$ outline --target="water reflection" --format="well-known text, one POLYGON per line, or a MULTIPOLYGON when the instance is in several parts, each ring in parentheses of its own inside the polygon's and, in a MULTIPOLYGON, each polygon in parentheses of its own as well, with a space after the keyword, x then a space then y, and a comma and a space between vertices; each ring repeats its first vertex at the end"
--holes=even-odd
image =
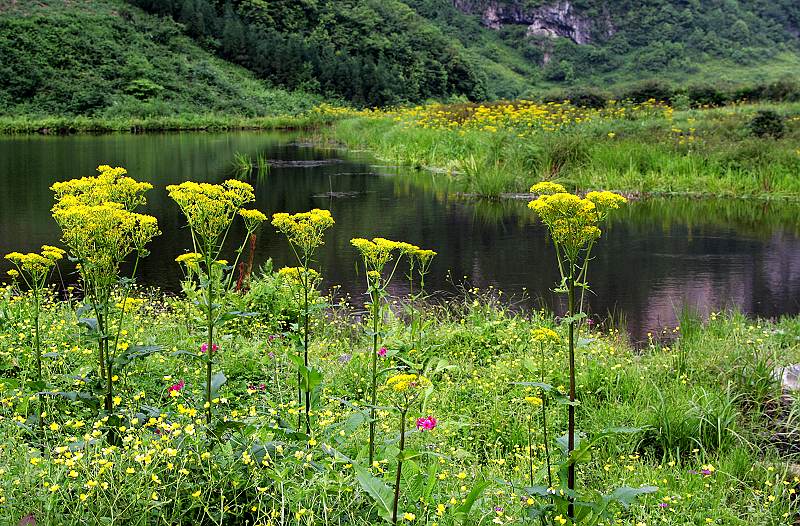
MULTIPOLYGON (((176 288, 180 272, 173 259, 189 241, 177 208, 168 198, 163 186, 184 180, 219 181, 229 176, 234 152, 288 161, 344 159, 339 163, 282 163, 273 167, 266 177, 255 182, 258 207, 267 213, 279 211, 298 212, 314 207, 330 207, 338 224, 329 233, 319 259, 330 284, 342 284, 342 291, 360 297, 362 282, 355 274, 355 254, 349 244, 349 238, 379 235, 409 241, 438 251, 429 284, 438 290, 453 290, 448 274, 480 287, 494 286, 517 296, 525 289, 533 304, 540 298, 553 307, 551 289, 557 280, 553 254, 543 229, 522 201, 494 202, 464 199, 450 194, 446 176, 405 171, 373 164, 365 156, 312 148, 297 143, 294 135, 255 133, 201 134, 175 134, 0 138, 0 251, 29 250, 58 239, 58 229, 48 213, 53 199, 48 187, 55 181, 92 174, 98 164, 124 165, 134 177, 152 182, 156 187, 150 194, 146 212, 158 217, 164 234, 153 243, 153 254, 142 268, 141 281, 169 289, 176 288)), ((769 317, 800 312, 800 225, 797 206, 778 203, 677 199, 633 202, 607 224, 589 275, 596 296, 590 298, 592 310, 602 317, 610 312, 622 313, 634 338, 643 338, 647 331, 675 324, 675 312, 684 303, 703 311, 735 306, 750 314, 769 317)), ((267 227, 262 230, 256 260, 272 257, 277 265, 291 264, 291 256, 283 239, 267 227)), ((398 281, 394 292, 403 293, 405 284, 398 281)))

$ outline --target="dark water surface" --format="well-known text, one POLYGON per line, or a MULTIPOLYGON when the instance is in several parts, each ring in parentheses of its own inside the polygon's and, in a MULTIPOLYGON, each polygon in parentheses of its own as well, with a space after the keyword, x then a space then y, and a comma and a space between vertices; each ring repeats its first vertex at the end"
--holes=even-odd
MULTIPOLYGON (((164 235, 157 238, 139 276, 140 282, 174 290, 181 273, 174 259, 190 242, 177 206, 166 196, 165 185, 187 180, 218 182, 232 176, 232 159, 236 152, 291 162, 275 163, 265 178, 251 181, 256 188, 257 207, 266 213, 304 211, 313 207, 330 208, 337 223, 328 234, 319 260, 329 284, 340 284, 342 294, 361 295, 363 282, 355 273, 355 253, 349 243, 350 238, 379 236, 411 242, 438 251, 428 283, 431 289, 453 291, 453 282, 500 289, 517 299, 527 294, 529 303, 553 302, 550 290, 557 280, 554 255, 542 227, 522 201, 491 202, 466 200, 449 193, 445 176, 407 171, 379 165, 365 155, 317 149, 300 143, 293 134, 250 133, 206 133, 0 138, 0 252, 26 251, 57 242, 60 232, 50 216, 52 182, 94 174, 97 165, 125 166, 133 177, 154 183, 145 212, 157 217, 164 235)), ((591 309, 601 318, 611 313, 624 319, 634 339, 675 323, 675 312, 685 305, 706 312, 734 306, 749 314, 768 317, 800 313, 800 208, 787 204, 724 200, 675 200, 633 202, 606 224, 590 270, 590 281, 596 296, 591 299, 591 309)), ((285 240, 265 225, 258 240, 257 263, 273 257, 276 267, 294 264, 285 240)), ((403 293, 405 284, 396 279, 394 292, 403 293)))

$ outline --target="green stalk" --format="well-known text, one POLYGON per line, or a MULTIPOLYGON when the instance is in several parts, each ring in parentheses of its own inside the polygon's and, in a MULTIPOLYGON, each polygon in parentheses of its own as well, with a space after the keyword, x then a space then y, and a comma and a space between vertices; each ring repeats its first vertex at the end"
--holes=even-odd
MULTIPOLYGON (((308 302, 309 290, 307 259, 303 265, 304 271, 303 284, 304 294, 304 364, 308 375, 309 359, 309 306, 308 302)), ((305 394, 305 407, 306 433, 310 435, 311 429, 310 417, 311 393, 307 388, 305 394)))
MULTIPOLYGON (((568 310, 567 314, 570 318, 569 327, 568 343, 569 359, 569 374, 570 378, 569 397, 571 403, 568 408, 568 489, 572 492, 575 488, 575 465, 569 457, 575 447, 575 409, 574 405, 575 397, 575 358, 574 335, 575 324, 574 315, 575 298, 574 277, 574 266, 570 260, 570 274, 567 280, 568 296, 568 310)), ((574 500, 572 496, 569 496, 568 515, 570 519, 574 519, 574 500)))
POLYGON ((405 426, 408 407, 404 407, 401 413, 400 440, 399 448, 400 452, 398 458, 398 462, 396 472, 393 504, 392 523, 397 524, 400 490, 400 484, 402 472, 402 466, 403 462, 402 459, 405 443, 405 426))
MULTIPOLYGON (((40 342, 40 304, 39 289, 35 287, 34 289, 35 321, 35 342, 37 366, 37 380, 40 384, 43 378, 42 369, 42 362, 40 342)), ((43 427, 42 417, 43 409, 43 402, 41 394, 37 394, 37 399, 38 423, 41 430, 43 427)))
MULTIPOLYGON (((548 487, 552 487, 551 463, 548 439, 547 429, 546 408, 547 398, 542 392, 542 416, 543 438, 547 468, 548 487)), ((545 376, 544 371, 545 354, 544 351, 544 344, 540 344, 541 355, 540 378, 540 382, 544 383, 545 376)))
POLYGON ((369 438, 369 466, 372 466, 374 460, 375 444, 375 434, 377 394, 377 368, 379 305, 379 301, 377 287, 371 293, 372 304, 373 330, 373 346, 371 370, 371 402, 370 415, 369 438))
POLYGON ((213 310, 213 280, 212 261, 208 254, 206 257, 206 264, 208 280, 207 293, 207 327, 208 335, 206 355, 206 400, 207 406, 206 417, 207 425, 210 427, 212 420, 212 408, 211 404, 212 396, 211 389, 213 361, 213 331, 214 327, 213 310))

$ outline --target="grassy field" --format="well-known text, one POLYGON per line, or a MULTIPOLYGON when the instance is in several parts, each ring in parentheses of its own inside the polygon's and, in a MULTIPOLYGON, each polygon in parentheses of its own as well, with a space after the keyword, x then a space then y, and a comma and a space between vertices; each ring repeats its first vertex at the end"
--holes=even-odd
MULTIPOLYGON (((190 304, 154 293, 139 294, 120 347, 159 344, 163 349, 131 364, 117 379, 115 408, 107 415, 77 394, 89 389, 81 380, 92 373, 96 346, 80 325, 76 301, 46 300, 42 313, 44 369, 49 392, 65 393, 47 399, 42 433, 26 424, 34 403, 30 390, 32 359, 31 296, 9 286, 0 295, 0 470, 0 518, 11 525, 30 515, 43 524, 377 524, 381 507, 373 498, 393 482, 398 435, 397 413, 385 407, 378 412, 378 455, 372 478, 364 476, 366 426, 364 422, 371 340, 359 326, 360 306, 337 301, 312 320, 311 360, 325 378, 316 395, 311 436, 294 429, 298 415, 287 318, 292 318, 291 296, 278 276, 266 272, 237 302, 242 308, 259 313, 253 322, 228 324, 221 338, 217 364, 228 378, 216 395, 214 413, 227 423, 226 440, 209 447, 202 412, 204 370, 197 335, 192 329, 190 304), (121 442, 111 447, 107 440, 111 420, 121 442), (185 382, 173 396, 170 387, 185 382)), ((579 429, 590 437, 615 426, 638 428, 599 442, 579 469, 580 491, 607 493, 617 486, 654 485, 659 490, 600 524, 764 524, 792 524, 796 516, 792 497, 799 482, 790 466, 797 407, 782 400, 771 369, 799 360, 800 320, 759 321, 732 314, 714 314, 706 323, 687 315, 642 349, 632 349, 620 332, 600 326, 586 334, 578 354, 579 429)), ((538 390, 514 384, 541 379, 558 387, 567 383, 563 344, 539 346, 530 340, 531 329, 558 326, 550 313, 513 312, 488 294, 473 290, 450 302, 425 306, 424 325, 413 348, 405 314, 387 318, 384 341, 388 350, 379 367, 387 369, 426 360, 433 391, 409 416, 434 416, 439 422, 432 432, 411 432, 405 440, 422 455, 407 464, 401 502, 406 524, 540 524, 527 515, 547 498, 529 494, 528 439, 532 440, 534 484, 545 483, 542 427, 539 412, 523 400, 538 390), (461 505, 475 488, 481 488, 466 515, 461 505)), ((565 432, 565 406, 551 405, 547 410, 551 439, 565 432)))
POLYGON ((560 103, 537 104, 520 102, 481 105, 431 106, 383 112, 364 112, 341 120, 321 137, 351 148, 366 148, 387 161, 448 173, 459 191, 488 196, 525 192, 533 181, 554 180, 576 189, 608 188, 641 195, 695 195, 800 199, 800 185, 796 175, 800 170, 800 105, 740 104, 717 108, 677 110, 656 103, 630 104, 619 103, 599 110, 583 109, 560 103), (752 123, 758 112, 774 112, 782 132, 778 136, 754 133, 752 123))

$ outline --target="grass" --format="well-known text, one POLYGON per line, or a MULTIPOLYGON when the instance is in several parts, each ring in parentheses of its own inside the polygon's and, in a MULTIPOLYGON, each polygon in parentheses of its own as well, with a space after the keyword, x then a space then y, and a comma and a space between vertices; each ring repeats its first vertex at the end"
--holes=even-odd
MULTIPOLYGON (((116 384, 120 399, 111 416, 59 395, 49 398, 43 436, 27 430, 31 360, 30 296, 10 287, 1 290, 0 303, 0 518, 11 525, 30 515, 42 524, 220 524, 365 525, 381 523, 374 492, 393 483, 397 435, 396 414, 381 408, 375 479, 362 479, 350 465, 364 463, 367 426, 362 416, 368 390, 370 336, 360 327, 361 307, 337 300, 314 318, 311 363, 323 373, 323 388, 317 393, 313 437, 291 430, 297 420, 295 369, 287 357, 296 351, 285 336, 292 314, 290 297, 278 277, 268 271, 253 282, 249 292, 234 299, 242 310, 258 313, 245 323, 233 321, 225 328, 217 363, 228 379, 219 392, 215 412, 227 422, 224 441, 208 448, 202 423, 203 361, 196 359, 202 338, 192 324, 193 305, 153 292, 139 291, 143 301, 131 318, 123 344, 161 344, 165 350, 131 364, 116 384), (113 449, 105 442, 111 417, 123 442, 113 449), (183 379, 187 384, 177 397, 169 396, 167 388, 183 379)), ((800 317, 768 322, 723 312, 703 321, 686 312, 681 327, 668 330, 669 339, 655 338, 642 349, 633 349, 619 332, 599 326, 578 352, 579 429, 590 435, 614 426, 638 427, 640 431, 603 442, 579 469, 579 487, 605 492, 617 486, 656 485, 659 491, 616 513, 620 524, 791 524, 796 515, 792 494, 799 481, 790 470, 791 455, 773 442, 769 432, 783 416, 776 383, 763 371, 800 360, 800 317)), ((538 524, 527 519, 527 422, 524 398, 531 391, 513 382, 539 380, 539 351, 529 346, 529 330, 542 325, 560 329, 551 314, 540 311, 515 311, 478 290, 459 297, 425 306, 422 344, 412 351, 402 315, 391 315, 386 321, 387 368, 427 358, 434 391, 411 417, 433 415, 440 422, 432 433, 412 432, 407 437, 408 447, 429 452, 406 465, 401 508, 415 517, 405 524, 538 524), (457 504, 485 480, 488 485, 466 517, 458 514, 457 504), (418 483, 433 476, 433 489, 423 501, 413 498, 418 483)), ((45 371, 53 392, 74 393, 90 390, 80 380, 93 370, 95 344, 78 324, 77 302, 49 299, 43 312, 45 371)), ((563 348, 547 347, 544 369, 546 381, 559 386, 567 382, 563 348)), ((553 437, 566 429, 564 406, 552 406, 548 420, 553 437)), ((542 479, 541 427, 534 418, 533 432, 537 483, 542 479)))
POLYGON ((0 116, 0 134, 50 134, 126 132, 137 133, 161 131, 215 131, 238 130, 281 130, 306 129, 331 123, 331 119, 311 112, 300 115, 286 115, 255 117, 248 117, 237 115, 213 114, 184 114, 168 116, 110 118, 77 116, 71 117, 0 116))
POLYGON ((520 132, 518 125, 483 127, 475 124, 446 126, 418 124, 418 113, 406 118, 403 112, 345 118, 323 133, 323 138, 353 148, 368 149, 387 161, 423 169, 435 169, 449 174, 455 188, 462 192, 496 197, 504 193, 526 192, 533 181, 554 179, 578 190, 605 188, 641 195, 699 195, 725 197, 800 198, 800 183, 796 176, 800 168, 800 151, 796 148, 800 137, 800 107, 796 104, 761 104, 675 111, 665 118, 662 114, 649 114, 638 117, 590 119, 551 131, 520 132), (754 137, 747 125, 759 110, 773 110, 784 116, 786 131, 781 139, 754 137))

